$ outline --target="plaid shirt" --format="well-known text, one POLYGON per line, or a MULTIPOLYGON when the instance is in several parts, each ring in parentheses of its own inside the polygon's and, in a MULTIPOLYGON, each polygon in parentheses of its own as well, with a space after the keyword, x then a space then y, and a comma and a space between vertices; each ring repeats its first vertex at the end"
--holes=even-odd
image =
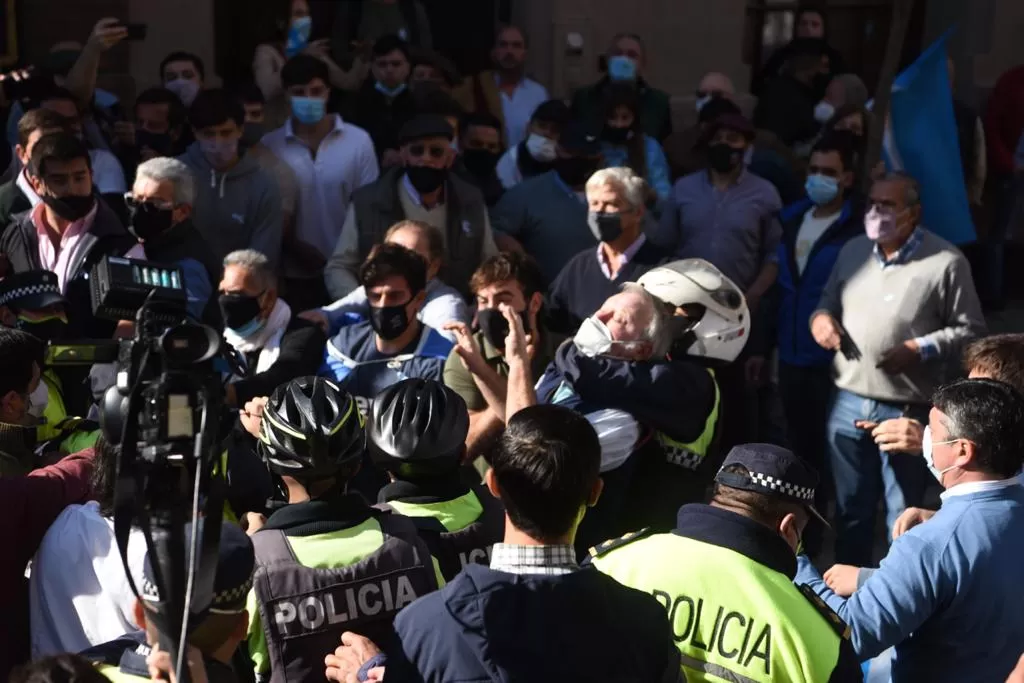
POLYGON ((491 569, 514 574, 559 575, 568 574, 578 570, 575 551, 571 545, 555 545, 527 546, 498 543, 493 546, 490 565, 491 569))

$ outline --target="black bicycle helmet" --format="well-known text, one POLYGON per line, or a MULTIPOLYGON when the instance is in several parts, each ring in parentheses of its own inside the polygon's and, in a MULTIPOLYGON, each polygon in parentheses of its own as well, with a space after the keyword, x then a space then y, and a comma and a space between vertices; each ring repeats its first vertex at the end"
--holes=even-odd
POLYGON ((263 412, 260 434, 260 450, 272 473, 308 480, 325 479, 335 475, 342 466, 360 461, 365 449, 364 421, 354 398, 331 381, 320 377, 302 377, 290 381, 278 387, 273 393, 263 412))
POLYGON ((401 381, 387 388, 374 399, 371 406, 368 429, 368 447, 372 460, 377 466, 402 478, 413 478, 433 475, 455 469, 460 462, 469 428, 468 409, 462 397, 438 381, 414 378, 401 381))

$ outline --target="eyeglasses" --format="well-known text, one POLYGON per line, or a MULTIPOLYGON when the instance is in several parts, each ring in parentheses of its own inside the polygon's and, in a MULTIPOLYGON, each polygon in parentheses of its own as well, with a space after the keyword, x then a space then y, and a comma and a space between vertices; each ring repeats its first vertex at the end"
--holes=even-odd
POLYGON ((438 160, 442 159, 449 148, 440 146, 430 146, 420 143, 409 144, 408 150, 411 156, 416 157, 421 157, 427 154, 433 159, 438 160))
POLYGON ((151 207, 158 210, 164 210, 173 209, 175 204, 163 201, 156 201, 148 199, 142 200, 139 199, 129 192, 124 193, 124 199, 126 207, 131 210, 139 210, 147 207, 151 207))

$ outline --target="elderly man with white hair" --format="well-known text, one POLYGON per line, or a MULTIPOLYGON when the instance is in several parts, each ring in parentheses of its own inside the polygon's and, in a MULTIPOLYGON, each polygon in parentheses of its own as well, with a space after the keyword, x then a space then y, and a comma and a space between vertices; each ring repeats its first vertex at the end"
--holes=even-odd
POLYGON ((174 158, 156 157, 138 166, 132 192, 124 196, 131 218, 129 228, 142 245, 147 260, 181 267, 188 299, 188 311, 191 316, 211 322, 216 321, 215 308, 208 306, 214 287, 220 276, 220 265, 213 256, 211 248, 192 223, 195 189, 192 173, 186 165, 174 158))
POLYGON ((559 332, 572 333, 583 320, 598 310, 605 301, 619 291, 624 283, 634 281, 650 269, 664 261, 665 254, 644 236, 646 182, 629 167, 613 167, 596 171, 586 183, 589 228, 599 243, 596 249, 589 248, 573 257, 563 268, 550 287, 550 327, 559 332))
POLYGON ((244 364, 243 376, 233 378, 226 391, 227 404, 241 407, 253 398, 269 396, 278 386, 296 378, 316 374, 323 360, 323 350, 327 341, 326 335, 316 324, 295 316, 288 304, 278 296, 278 282, 276 270, 267 256, 252 249, 234 251, 225 257, 223 277, 220 282, 218 299, 224 323, 224 340, 239 353, 244 364))

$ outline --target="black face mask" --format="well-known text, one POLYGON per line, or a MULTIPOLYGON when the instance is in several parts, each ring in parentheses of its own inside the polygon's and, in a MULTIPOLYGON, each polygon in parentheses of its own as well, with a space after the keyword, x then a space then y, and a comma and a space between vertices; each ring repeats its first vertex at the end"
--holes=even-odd
POLYGON ((154 133, 137 128, 135 135, 136 147, 140 150, 146 147, 161 156, 172 156, 173 142, 169 133, 154 133))
POLYGON ((73 222, 81 219, 88 215, 95 205, 95 198, 91 195, 72 195, 61 197, 55 197, 48 195, 42 195, 41 198, 44 204, 54 211, 58 216, 64 220, 73 222))
POLYGON ((707 152, 707 156, 709 167, 713 170, 720 173, 727 173, 734 170, 741 162, 743 157, 743 150, 735 148, 725 143, 716 143, 709 146, 707 152))
POLYGON ((390 341, 396 339, 408 329, 410 321, 406 312, 407 303, 401 305, 385 307, 369 306, 370 313, 369 318, 372 328, 383 340, 390 341))
POLYGON ((54 318, 38 322, 30 322, 19 319, 16 324, 16 328, 28 333, 45 342, 56 341, 64 338, 67 332, 68 324, 62 320, 54 318))
POLYGON ((462 153, 463 162, 468 170, 473 174, 479 178, 484 178, 488 177, 493 173, 499 159, 499 155, 488 150, 482 149, 469 149, 462 153))
MULTIPOLYGON (((508 322, 499 309, 480 309, 477 314, 478 326, 485 339, 495 348, 504 349, 506 339, 509 332, 508 322)), ((531 331, 528 309, 518 313, 522 322, 524 330, 528 335, 531 331)))
POLYGON ((447 175, 447 169, 424 166, 410 166, 406 168, 406 173, 413 187, 421 194, 436 191, 444 182, 447 175))
POLYGON ((143 242, 151 240, 167 231, 172 226, 172 219, 173 209, 162 209, 149 202, 143 202, 136 207, 130 209, 130 218, 129 231, 143 242))
POLYGON ((606 124, 602 132, 602 138, 609 143, 615 145, 622 145, 629 141, 633 136, 633 130, 630 128, 614 127, 606 124))
POLYGON ((555 163, 555 169, 563 181, 571 188, 579 188, 584 186, 589 178, 594 172, 595 168, 595 164, 591 159, 579 157, 572 158, 560 158, 555 163))
POLYGON ((593 212, 588 212, 588 225, 591 231, 600 242, 609 243, 613 242, 621 236, 623 231, 621 214, 617 213, 593 212))
POLYGON ((258 316, 260 311, 259 297, 236 293, 220 294, 218 300, 226 328, 234 330, 242 330, 258 316))
POLYGON ((260 142, 262 138, 266 133, 266 129, 263 123, 255 122, 244 123, 242 136, 238 144, 243 150, 248 149, 260 142))

